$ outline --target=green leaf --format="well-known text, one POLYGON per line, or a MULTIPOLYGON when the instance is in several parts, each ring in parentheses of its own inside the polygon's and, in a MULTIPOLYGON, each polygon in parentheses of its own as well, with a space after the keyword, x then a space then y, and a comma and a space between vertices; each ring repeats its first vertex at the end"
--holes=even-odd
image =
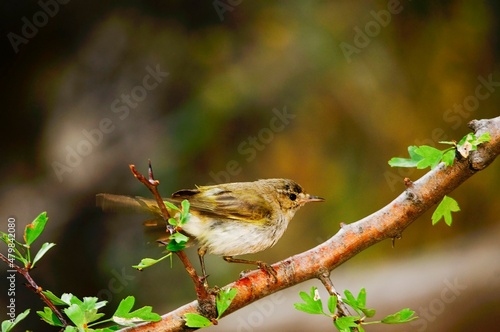
POLYGON ((330 296, 328 300, 328 301, 327 305, 329 310, 331 314, 334 314, 336 310, 337 302, 337 296, 330 296))
POLYGON ((451 145, 455 146, 458 144, 454 141, 440 141, 437 143, 451 145))
POLYGON ((443 199, 438 206, 434 212, 432 216, 432 224, 435 225, 440 219, 444 217, 445 223, 450 227, 452 222, 452 217, 451 212, 456 212, 461 210, 457 202, 452 198, 445 195, 443 199))
POLYGON ((356 322, 361 318, 358 316, 342 316, 344 317, 340 317, 335 320, 334 319, 334 324, 337 328, 338 329, 343 332, 343 331, 350 332, 352 327, 353 328, 357 328, 359 324, 356 322))
POLYGON ((476 139, 475 144, 476 146, 486 142, 489 142, 491 140, 491 136, 489 132, 485 132, 487 133, 484 133, 479 137, 476 139))
POLYGON ((30 246, 39 236, 43 231, 46 224, 48 220, 46 212, 43 212, 39 215, 38 215, 32 223, 27 225, 25 229, 24 239, 27 246, 30 246))
POLYGON ((17 315, 13 323, 9 320, 4 320, 1 325, 1 331, 4 332, 8 332, 12 330, 15 326, 16 325, 28 315, 30 311, 30 309, 26 309, 23 313, 17 315))
POLYGON ((121 301, 113 316, 117 316, 121 317, 125 315, 130 312, 131 308, 132 309, 135 302, 135 297, 131 296, 129 296, 122 300, 121 301))
POLYGON ((0 238, 4 243, 8 245, 9 244, 12 242, 12 239, 9 237, 7 233, 1 232, 0 233, 0 238))
POLYGON ((184 200, 181 202, 182 210, 181 215, 179 221, 179 223, 181 226, 188 222, 190 217, 189 208, 190 210, 190 204, 188 200, 184 200))
POLYGON ((468 134, 461 138, 457 144, 457 146, 460 145, 462 145, 468 141, 469 141, 469 142, 475 138, 474 134, 472 133, 468 133, 468 134))
POLYGON ((186 322, 186 326, 193 328, 200 328, 207 327, 212 325, 211 321, 205 317, 195 313, 186 313, 184 316, 186 322))
POLYGON ((169 224, 175 227, 178 225, 176 224, 178 224, 176 219, 174 218, 169 218, 168 221, 169 224))
POLYGON ((177 242, 178 243, 184 243, 188 242, 189 239, 190 238, 185 235, 181 233, 177 232, 173 234, 168 238, 171 240, 173 240, 177 242))
POLYGON ((397 157, 391 158, 392 159, 388 162, 391 167, 416 167, 418 163, 423 157, 415 153, 417 146, 409 146, 408 148, 408 152, 410 156, 410 158, 401 158, 397 157))
POLYGON ((75 304, 71 304, 68 308, 64 309, 65 313, 75 326, 83 328, 85 323, 85 314, 81 307, 79 305, 75 304))
POLYGON ((181 233, 177 232, 176 232, 169 237, 169 242, 167 245, 167 250, 172 252, 176 252, 184 249, 189 238, 181 233))
POLYGON ((374 316, 376 312, 376 310, 374 309, 368 308, 362 307, 364 308, 360 308, 366 317, 370 317, 369 318, 374 316))
POLYGON ((353 308, 357 313, 361 315, 362 314, 368 317, 372 317, 374 316, 376 312, 374 309, 366 308, 366 291, 363 287, 359 293, 357 298, 354 298, 353 294, 348 290, 344 290, 345 296, 344 302, 353 308))
POLYGON ((216 303, 218 316, 217 318, 218 320, 227 309, 230 305, 236 295, 238 291, 236 288, 229 288, 231 289, 221 290, 217 295, 216 303))
POLYGON ((357 301, 355 297, 353 295, 349 290, 345 290, 344 292, 345 296, 344 302, 350 305, 351 307, 356 308, 357 308, 357 301))
POLYGON ((318 311, 315 307, 311 307, 309 304, 303 303, 294 303, 294 308, 297 310, 310 314, 322 314, 322 311, 318 312, 318 311))
POLYGON ((303 292, 299 292, 299 295, 305 303, 295 303, 294 306, 296 309, 310 314, 324 314, 320 297, 319 299, 319 294, 317 288, 313 286, 311 289, 310 294, 303 292))
POLYGON ((12 256, 17 260, 21 262, 22 262, 25 267, 28 265, 29 261, 27 258, 22 256, 21 253, 18 248, 24 246, 23 244, 17 241, 6 233, 0 232, 1 235, 0 238, 4 243, 14 249, 14 253, 11 253, 11 257, 12 256))
POLYGON ((185 249, 186 246, 185 243, 178 243, 175 241, 170 241, 167 246, 167 250, 173 252, 177 252, 182 250, 185 249))
POLYGON ((31 268, 33 268, 38 260, 42 258, 48 250, 55 246, 55 243, 49 243, 45 242, 35 256, 33 260, 31 268))
POLYGON ((168 201, 163 201, 163 202, 167 208, 167 209, 171 209, 176 211, 180 211, 180 209, 174 204, 168 201))
POLYGON ((170 256, 171 256, 171 253, 168 254, 158 259, 148 258, 143 258, 138 265, 133 265, 132 267, 140 271, 141 271, 145 268, 149 267, 157 263, 170 256))
POLYGON ((97 320, 104 316, 104 313, 97 313, 98 309, 106 305, 106 301, 102 301, 98 302, 98 298, 94 297, 84 297, 83 301, 79 299, 75 296, 71 294, 63 294, 62 299, 64 301, 68 301, 72 304, 68 308, 64 309, 65 313, 75 325, 75 326, 79 328, 85 328, 88 324, 97 320))
POLYGON ((415 312, 415 311, 411 310, 408 308, 404 308, 398 312, 387 316, 381 320, 382 323, 389 324, 395 324, 406 323, 415 320, 419 318, 418 316, 414 316, 415 312))
POLYGON ((365 307, 366 305, 366 292, 365 288, 362 288, 359 293, 357 298, 357 302, 359 306, 365 307))
POLYGON ((63 293, 61 297, 61 301, 63 301, 68 306, 74 303, 81 303, 81 302, 77 297, 70 293, 63 293))
POLYGON ((50 325, 55 326, 61 327, 64 326, 59 319, 49 307, 44 307, 44 311, 39 311, 35 312, 41 317, 41 319, 50 325))
POLYGON ((70 293, 64 293, 61 297, 61 301, 70 306, 64 310, 65 313, 70 319, 77 327, 82 328, 90 323, 95 321, 105 315, 97 312, 99 308, 104 307, 107 301, 102 301, 98 302, 98 297, 84 297, 82 302, 82 300, 70 293))
POLYGON ((388 164, 392 167, 415 167, 417 163, 412 160, 407 158, 396 157, 392 157, 388 162, 388 164))
POLYGON ((161 320, 161 316, 157 314, 152 312, 152 306, 146 306, 138 309, 134 311, 129 311, 132 309, 135 302, 135 298, 133 296, 129 296, 122 300, 119 305, 112 318, 115 323, 125 326, 134 326, 136 322, 149 321, 157 321, 161 320))
POLYGON ((491 138, 489 133, 485 133, 480 136, 481 137, 476 137, 474 133, 469 133, 460 140, 457 144, 457 151, 465 158, 469 157, 468 156, 470 151, 474 151, 477 150, 478 145, 483 144, 481 143, 489 142, 491 138))
POLYGON ((187 223, 188 222, 191 215, 189 213, 185 216, 182 216, 180 220, 180 224, 181 226, 187 223))
POLYGON ((54 294, 49 290, 44 290, 46 291, 42 291, 43 294, 48 297, 51 302, 55 305, 64 305, 68 304, 54 294))
POLYGON ((415 149, 415 153, 423 157, 417 164, 417 169, 423 169, 429 167, 432 169, 438 165, 442 159, 443 151, 437 149, 433 147, 425 145, 423 145, 415 149))
POLYGON ((103 307, 106 305, 107 301, 101 301, 97 302, 99 298, 95 297, 84 297, 83 299, 82 308, 85 310, 89 310, 98 309, 103 307))
POLYGON ((442 161, 447 165, 445 166, 449 166, 453 165, 456 153, 454 149, 452 149, 444 153, 442 157, 442 161))
POLYGON ((190 207, 190 202, 186 199, 181 202, 182 210, 182 216, 184 217, 188 216, 190 207))
POLYGON ((14 323, 7 319, 8 320, 4 320, 1 325, 1 331, 3 332, 7 332, 11 331, 14 326, 14 323))
POLYGON ((365 288, 362 288, 359 293, 357 299, 358 306, 362 312, 363 312, 366 317, 372 317, 375 315, 376 311, 375 309, 366 308, 366 292, 365 288))

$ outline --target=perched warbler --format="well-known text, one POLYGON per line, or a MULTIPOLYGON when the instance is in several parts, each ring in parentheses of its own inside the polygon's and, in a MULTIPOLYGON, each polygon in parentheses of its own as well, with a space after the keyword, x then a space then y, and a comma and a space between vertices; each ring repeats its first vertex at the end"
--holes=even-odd
MULTIPOLYGON (((268 265, 261 261, 252 261, 233 258, 233 256, 259 252, 273 246, 280 239, 297 210, 306 203, 324 201, 323 198, 306 194, 298 183, 288 179, 265 179, 252 182, 242 182, 205 186, 199 186, 195 189, 186 189, 175 192, 170 199, 163 199, 178 205, 185 199, 190 202, 190 220, 182 226, 182 232, 196 240, 199 245, 198 252, 204 276, 205 272, 203 256, 207 253, 223 256, 224 260, 231 262, 254 264, 267 271, 276 277, 275 271, 268 265)), ((97 194, 97 205, 107 211, 117 208, 124 208, 130 211, 146 211, 160 217, 160 211, 154 199, 107 194, 97 194)), ((171 216, 175 216, 175 211, 168 211, 171 216)))

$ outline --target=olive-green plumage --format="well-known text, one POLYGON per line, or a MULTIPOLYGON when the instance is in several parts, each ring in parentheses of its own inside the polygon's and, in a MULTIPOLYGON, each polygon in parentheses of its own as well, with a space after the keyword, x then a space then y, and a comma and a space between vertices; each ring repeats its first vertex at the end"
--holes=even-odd
MULTIPOLYGON (((179 204, 184 198, 190 202, 190 219, 182 228, 185 233, 192 237, 199 243, 202 256, 205 252, 225 256, 232 256, 259 252, 272 246, 280 239, 297 210, 306 203, 324 200, 319 197, 306 194, 296 182, 286 179, 265 179, 252 182, 244 182, 230 183, 208 186, 200 186, 195 189, 180 190, 174 193, 168 201, 179 204)), ((125 208, 131 211, 147 211, 156 215, 161 215, 155 200, 138 197, 121 196, 108 194, 97 194, 97 204, 105 210, 111 210, 115 208, 125 208)))

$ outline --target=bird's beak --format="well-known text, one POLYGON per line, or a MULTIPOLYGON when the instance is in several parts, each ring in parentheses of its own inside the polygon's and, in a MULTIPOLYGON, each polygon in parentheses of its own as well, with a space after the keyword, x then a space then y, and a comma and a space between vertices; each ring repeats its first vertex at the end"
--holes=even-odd
POLYGON ((310 202, 320 202, 325 201, 325 199, 321 197, 317 196, 313 196, 308 194, 301 194, 300 197, 300 203, 303 204, 310 202))

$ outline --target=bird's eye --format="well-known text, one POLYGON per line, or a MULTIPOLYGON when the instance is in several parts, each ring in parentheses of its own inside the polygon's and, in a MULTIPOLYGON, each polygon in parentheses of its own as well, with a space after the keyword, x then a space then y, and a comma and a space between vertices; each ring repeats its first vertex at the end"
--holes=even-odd
POLYGON ((293 194, 289 194, 289 196, 290 200, 295 201, 297 197, 296 194, 292 193, 293 194))

